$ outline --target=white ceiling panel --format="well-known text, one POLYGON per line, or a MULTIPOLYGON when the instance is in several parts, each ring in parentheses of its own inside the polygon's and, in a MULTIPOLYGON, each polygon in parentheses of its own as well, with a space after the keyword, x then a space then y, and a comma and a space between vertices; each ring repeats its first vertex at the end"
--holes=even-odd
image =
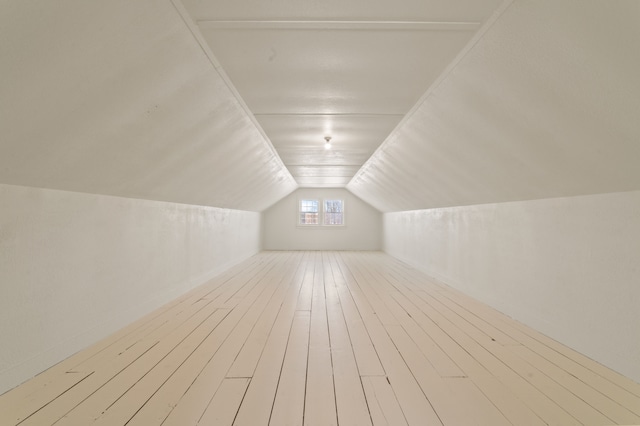
POLYGON ((339 187, 344 186, 350 181, 351 177, 298 177, 297 181, 300 187, 339 187))
POLYGON ((275 115, 257 115, 258 120, 294 177, 298 183, 303 184, 297 176, 313 176, 315 172, 320 177, 334 176, 338 177, 353 176, 357 170, 370 156, 397 124, 401 117, 393 115, 362 115, 358 116, 332 115, 275 115), (331 150, 324 150, 325 135, 331 135, 331 150), (325 165, 319 168, 314 165, 325 165))
POLYGON ((484 21, 499 4, 501 0, 394 0, 393 2, 381 0, 271 0, 267 2, 263 0, 217 0, 213 1, 201 0, 182 0, 191 15, 203 20, 353 20, 422 21, 445 22, 465 21, 476 22, 484 21))
POLYGON ((352 177, 358 170, 361 166, 289 166, 288 169, 294 177, 352 177))
POLYGON ((640 80, 637 75, 640 68, 640 3, 636 1, 607 2, 567 0, 563 1, 513 1, 464 56, 397 128, 348 185, 349 190, 383 211, 408 210, 636 190, 640 189, 640 80))
POLYGON ((207 42, 247 104, 254 114, 405 114, 464 46, 475 32, 476 26, 459 30, 349 29, 289 29, 287 25, 273 29, 253 29, 249 26, 238 29, 218 29, 206 21, 198 23, 207 42))
MULTIPOLYGON (((363 164, 469 41, 498 4, 500 0, 424 1, 316 1, 288 2, 277 0, 266 3, 255 0, 241 3, 211 0, 186 0, 185 5, 207 44, 288 167, 296 172, 296 180, 301 185, 327 185, 328 170, 333 170, 336 178, 351 176, 354 168, 363 164), (325 136, 332 136, 331 152, 320 149, 325 136), (310 180, 317 171, 319 180, 310 180)), ((336 185, 343 186, 344 179, 335 179, 336 185)))
POLYGON ((98 2, 5 2, 0 13, 0 152, 0 183, 261 211, 295 189, 296 184, 273 148, 224 77, 215 68, 181 15, 171 2, 142 0, 98 2))
POLYGON ((350 149, 350 150, 334 148, 336 149, 326 150, 322 148, 305 150, 301 153, 301 149, 280 149, 279 152, 282 161, 293 166, 306 166, 310 167, 323 166, 331 166, 337 169, 343 166, 356 166, 359 168, 371 155, 371 151, 363 149, 362 150, 350 149))
POLYGON ((257 115, 256 117, 261 126, 269 136, 275 148, 300 148, 304 149, 315 148, 323 146, 325 136, 330 135, 335 148, 343 147, 356 148, 362 148, 374 150, 383 142, 384 136, 390 133, 398 123, 402 117, 401 115, 335 115, 331 114, 319 115, 292 114, 288 115, 274 114, 270 115, 257 115))
POLYGON ((359 0, 250 1, 194 0, 164 2, 115 0, 111 2, 3 2, 0 17, 0 181, 4 183, 261 211, 299 185, 344 186, 350 177, 349 189, 381 210, 401 210, 640 189, 640 127, 639 31, 637 1, 556 0, 401 0, 396 2, 359 0), (332 136, 332 149, 322 149, 323 137, 332 136))

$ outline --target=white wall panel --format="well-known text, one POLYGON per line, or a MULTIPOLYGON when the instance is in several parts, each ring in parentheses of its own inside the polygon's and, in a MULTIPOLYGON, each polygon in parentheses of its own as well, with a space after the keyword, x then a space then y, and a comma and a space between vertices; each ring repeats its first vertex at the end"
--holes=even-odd
POLYGON ((480 300, 639 382, 640 378, 640 273, 639 265, 640 241, 640 191, 600 195, 390 213, 384 214, 384 248, 386 252, 422 270, 431 276, 480 300))
POLYGON ((382 217, 381 213, 346 190, 337 188, 302 188, 294 192, 263 212, 263 248, 269 250, 380 250, 382 246, 382 217), (317 199, 321 202, 325 199, 343 199, 345 203, 345 225, 337 227, 303 227, 297 226, 298 206, 299 199, 317 199))
POLYGON ((4 185, 0 186, 0 393, 83 348, 198 285, 232 265, 256 253, 260 247, 260 213, 244 211, 4 185))

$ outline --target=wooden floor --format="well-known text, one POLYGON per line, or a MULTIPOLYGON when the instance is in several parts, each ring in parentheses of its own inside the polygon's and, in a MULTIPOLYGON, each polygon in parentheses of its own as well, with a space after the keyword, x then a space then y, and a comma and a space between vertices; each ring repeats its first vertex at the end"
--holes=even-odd
POLYGON ((75 355, 0 397, 0 425, 252 425, 486 425, 581 425, 640 424, 640 386, 540 334, 455 291, 435 284, 417 271, 382 253, 346 252, 263 252, 103 341, 75 355))

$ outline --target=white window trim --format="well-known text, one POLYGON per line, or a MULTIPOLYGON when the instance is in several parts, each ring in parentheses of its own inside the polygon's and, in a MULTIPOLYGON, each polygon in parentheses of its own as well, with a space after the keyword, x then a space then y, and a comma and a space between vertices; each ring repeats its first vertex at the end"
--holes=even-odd
POLYGON ((296 216, 296 226, 300 228, 313 229, 338 229, 346 227, 346 211, 344 198, 336 197, 338 198, 324 198, 304 197, 298 198, 296 216), (325 206, 325 200, 338 200, 342 202, 343 223, 338 225, 334 224, 324 224, 325 206), (300 218, 302 203, 302 201, 317 201, 319 206, 318 211, 318 224, 307 224, 301 223, 300 218))
POLYGON ((341 227, 345 226, 346 221, 345 210, 345 203, 344 199, 340 198, 327 198, 322 200, 322 208, 323 212, 322 219, 322 226, 333 228, 336 227, 341 227), (340 224, 326 224, 325 225, 324 220, 326 212, 325 210, 326 206, 325 202, 328 201, 340 201, 342 205, 342 223, 340 224))
POLYGON ((319 199, 315 198, 299 198, 297 205, 297 216, 296 218, 297 226, 305 228, 313 227, 317 227, 321 226, 322 221, 323 217, 322 212, 323 208, 322 205, 323 201, 319 199), (302 212, 302 201, 316 201, 318 204, 318 224, 311 224, 301 223, 300 217, 302 212))

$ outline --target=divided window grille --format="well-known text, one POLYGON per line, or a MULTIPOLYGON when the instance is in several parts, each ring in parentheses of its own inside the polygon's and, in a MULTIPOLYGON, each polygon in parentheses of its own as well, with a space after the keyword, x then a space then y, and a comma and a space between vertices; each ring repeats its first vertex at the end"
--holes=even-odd
POLYGON ((344 225, 344 200, 333 200, 299 199, 298 218, 298 225, 303 226, 340 226, 344 225))
POLYGON ((299 225, 319 225, 319 204, 318 200, 300 200, 299 217, 299 225))
POLYGON ((344 214, 343 209, 344 205, 342 200, 324 200, 324 225, 344 225, 344 214))

